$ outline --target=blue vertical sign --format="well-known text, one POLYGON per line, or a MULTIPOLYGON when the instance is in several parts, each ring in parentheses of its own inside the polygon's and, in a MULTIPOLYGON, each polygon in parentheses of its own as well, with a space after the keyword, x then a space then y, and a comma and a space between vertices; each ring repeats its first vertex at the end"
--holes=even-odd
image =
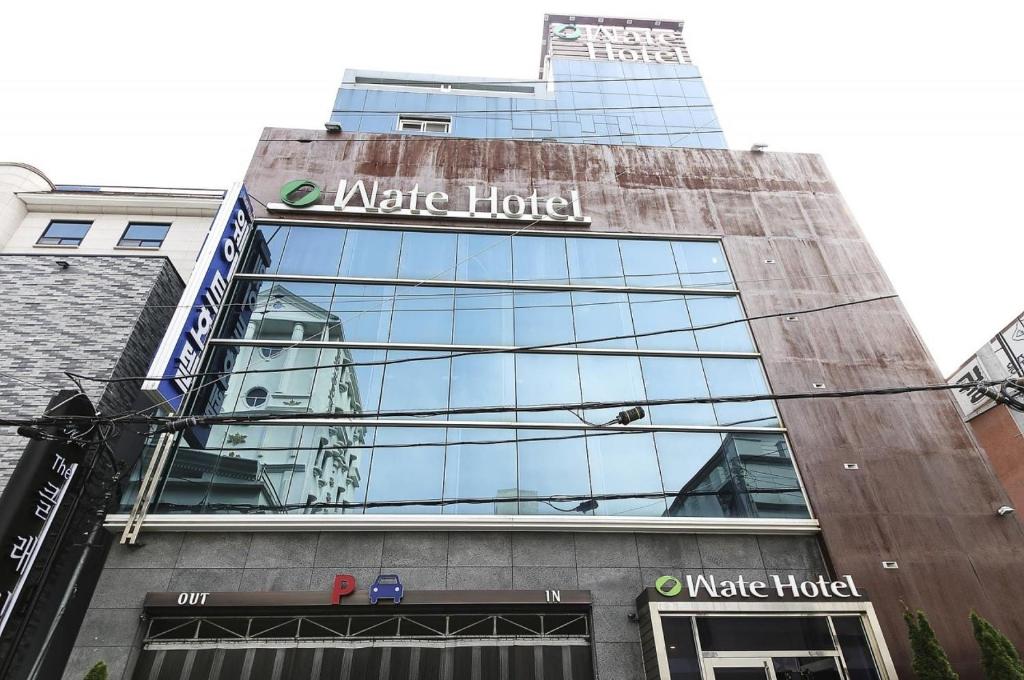
POLYGON ((205 243, 174 315, 151 365, 143 388, 158 404, 165 404, 173 411, 178 412, 187 393, 209 382, 212 378, 195 377, 199 371, 203 352, 211 336, 218 313, 225 300, 229 282, 239 265, 246 244, 253 229, 253 214, 251 202, 243 185, 239 182, 228 193, 215 218, 205 243))

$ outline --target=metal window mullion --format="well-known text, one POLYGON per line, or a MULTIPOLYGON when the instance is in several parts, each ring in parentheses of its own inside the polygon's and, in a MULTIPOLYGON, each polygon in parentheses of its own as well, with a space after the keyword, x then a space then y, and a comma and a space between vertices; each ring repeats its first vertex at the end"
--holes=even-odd
POLYGON ((652 287, 634 286, 620 286, 523 282, 483 281, 462 281, 446 279, 409 279, 393 277, 363 277, 293 274, 262 274, 239 272, 234 275, 233 280, 286 281, 305 283, 325 283, 380 286, 396 285, 401 286, 455 288, 499 289, 520 290, 527 292, 554 292, 567 291, 682 295, 737 297, 740 292, 734 288, 652 287))

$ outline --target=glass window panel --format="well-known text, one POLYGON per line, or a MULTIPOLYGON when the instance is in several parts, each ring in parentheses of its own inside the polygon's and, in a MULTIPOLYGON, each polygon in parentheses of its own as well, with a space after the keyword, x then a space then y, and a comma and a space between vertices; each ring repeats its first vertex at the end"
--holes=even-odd
POLYGON ((478 514, 518 514, 517 460, 514 430, 474 429, 448 429, 448 443, 446 455, 444 496, 445 500, 458 499, 508 499, 491 501, 484 503, 459 503, 444 506, 443 513, 478 514), (504 443, 484 444, 477 442, 501 441, 504 443))
POLYGON ((566 238, 569 273, 572 283, 621 286, 625 284, 620 253, 617 240, 608 239, 587 238, 566 238))
POLYGON ((512 281, 512 240, 509 236, 497 235, 458 234, 457 267, 457 280, 488 281, 512 281))
POLYGON ((793 518, 805 518, 809 516, 785 439, 780 435, 727 434, 722 445, 712 458, 679 489, 669 508, 670 516, 793 518))
POLYGON ((345 396, 354 413, 368 412, 373 413, 379 409, 385 366, 380 364, 385 360, 387 352, 383 350, 365 350, 355 349, 346 351, 346 360, 347 366, 341 381, 345 389, 345 396))
POLYGON ((340 335, 343 340, 351 342, 387 342, 390 330, 393 300, 395 295, 395 286, 366 286, 347 284, 340 284, 335 287, 330 313, 338 320, 334 323, 340 324, 340 335))
POLYGON ((636 349, 636 338, 623 336, 633 336, 633 323, 626 293, 593 293, 573 291, 571 295, 573 308, 575 331, 578 340, 618 337, 620 339, 582 343, 577 346, 587 348, 598 348, 603 347, 636 349))
POLYGON ((51 221, 41 237, 38 239, 37 243, 51 245, 78 246, 85 237, 91 226, 92 222, 75 222, 51 221))
POLYGON ((586 447, 582 431, 560 431, 556 433, 547 431, 518 430, 520 514, 576 514, 572 510, 591 494, 586 447), (564 501, 552 500, 542 501, 529 499, 533 497, 546 497, 565 496, 576 497, 564 501), (574 438, 551 439, 558 436, 574 438))
POLYGON ((647 287, 678 287, 680 284, 670 242, 651 240, 621 240, 619 244, 626 276, 627 285, 647 287))
POLYGON ((683 287, 732 288, 732 277, 722 249, 721 243, 704 241, 673 241, 672 246, 683 287))
MULTIPOLYGON (((687 296, 686 301, 693 327, 706 326, 745 318, 738 297, 720 296, 687 296)), ((746 321, 724 325, 709 329, 694 331, 699 349, 706 351, 724 351, 749 352, 755 350, 746 321)))
MULTIPOLYGON (((641 357, 641 361, 647 398, 651 400, 708 397, 709 393, 700 359, 681 357, 641 357)), ((689 404, 652 405, 647 408, 650 423, 661 425, 715 425, 715 411, 710 403, 689 404)))
POLYGON ((707 651, 835 650, 826 617, 778 617, 730 616, 726 617, 697 617, 697 627, 702 650, 707 651))
POLYGON ((278 272, 282 274, 296 274, 334 276, 338 273, 346 233, 345 229, 304 227, 293 227, 285 247, 278 272))
POLYGON ((263 248, 265 258, 268 263, 265 273, 277 274, 286 241, 289 235, 290 228, 278 225, 258 225, 257 230, 257 238, 254 242, 254 247, 263 248))
POLYGON ((391 326, 390 341, 398 343, 450 344, 452 340, 454 305, 454 289, 423 286, 419 287, 404 287, 397 287, 391 326))
POLYGON ((526 293, 517 291, 514 295, 515 309, 514 313, 515 345, 528 346, 573 342, 575 338, 570 292, 526 293))
MULTIPOLYGON (((593 356, 581 355, 578 357, 583 401, 620 402, 627 404, 644 401, 645 397, 639 359, 634 356, 593 356)), ((587 409, 584 417, 591 422, 600 423, 606 422, 615 417, 617 413, 629 406, 616 406, 602 409, 587 409)))
POLYGON ((439 501, 442 497, 444 470, 444 452, 445 430, 437 428, 378 428, 376 435, 367 485, 367 514, 434 514, 442 512, 439 504, 425 504, 421 501, 439 501), (406 446, 411 444, 429 444, 421 446, 406 446), (374 503, 387 503, 373 507, 374 503))
POLYGON ((513 236, 513 266, 514 280, 522 282, 568 283, 568 269, 564 238, 513 236))
POLYGON ((434 278, 448 280, 454 279, 455 269, 456 235, 451 233, 415 232, 404 232, 399 269, 399 278, 412 279, 429 279, 434 278))
MULTIPOLYGON (((456 356, 451 359, 451 389, 450 408, 497 406, 510 407, 515 406, 515 365, 514 356, 510 354, 482 354, 478 355, 456 356)), ((474 420, 515 420, 515 413, 511 411, 497 413, 453 415, 451 419, 474 420)))
POLYGON ((722 435, 718 433, 670 432, 658 432, 654 434, 665 492, 675 494, 688 485, 694 477, 719 450, 722 443, 722 435))
MULTIPOLYGON (((525 406, 555 404, 572 404, 581 402, 577 357, 572 355, 516 354, 515 358, 516 364, 516 397, 518 406, 525 406)), ((579 422, 572 414, 563 410, 554 411, 522 412, 518 414, 519 420, 530 422, 579 422)))
POLYGON ((326 284, 275 281, 262 283, 253 314, 250 319, 250 329, 246 335, 247 339, 259 339, 299 341, 305 339, 319 339, 326 332, 331 339, 338 339, 340 330, 333 324, 328 324, 328 314, 333 294, 334 285, 326 284))
POLYGON ((340 276, 391 278, 395 278, 397 274, 402 232, 378 230, 376 231, 351 229, 348 234, 342 258, 340 272, 340 276))
POLYGON ((499 345, 510 346, 514 344, 513 321, 513 292, 483 289, 457 289, 455 299, 454 343, 469 345, 499 345))
POLYGON ((691 617, 661 616, 661 623, 668 660, 670 675, 669 680, 701 680, 700 660, 696 651, 691 617))
POLYGON ((832 620, 847 669, 851 680, 879 680, 879 674, 868 643, 860 617, 854 616, 835 616, 832 620))
MULTIPOLYGON (((653 294, 629 294, 630 308, 636 334, 652 333, 679 328, 689 328, 691 323, 685 300, 680 296, 653 294)), ((635 338, 640 349, 696 350, 697 346, 694 334, 689 331, 674 332, 635 338)))
POLYGON ((81 239, 86 235, 91 226, 92 222, 70 222, 52 221, 46 229, 45 236, 59 238, 76 238, 81 239))
MULTIPOLYGON (((761 395, 769 392, 760 363, 757 359, 714 359, 708 358, 702 360, 711 397, 753 395, 761 395)), ((720 425, 743 425, 759 427, 778 425, 778 417, 772 401, 765 400, 756 402, 738 403, 716 403, 714 407, 720 425)))
POLYGON ((380 409, 384 411, 429 410, 446 409, 448 402, 450 367, 450 359, 447 354, 439 354, 427 352, 412 352, 388 351, 387 356, 388 361, 420 357, 437 357, 430 360, 391 364, 385 367, 380 409))
POLYGON ((587 441, 592 487, 595 496, 608 495, 659 494, 659 497, 647 497, 600 499, 594 513, 598 515, 625 515, 662 516, 666 510, 665 499, 661 497, 662 483, 652 434, 646 433, 609 433, 587 437, 587 441))
POLYGON ((145 247, 159 247, 165 239, 170 228, 170 224, 160 224, 130 223, 119 241, 119 245, 145 247))

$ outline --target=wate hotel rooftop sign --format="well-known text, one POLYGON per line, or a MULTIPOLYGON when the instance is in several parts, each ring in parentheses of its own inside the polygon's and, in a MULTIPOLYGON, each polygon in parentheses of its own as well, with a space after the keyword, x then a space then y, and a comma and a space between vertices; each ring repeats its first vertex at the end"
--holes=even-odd
POLYGON ((319 204, 323 194, 323 188, 311 179, 295 179, 282 186, 280 192, 281 203, 271 203, 267 206, 270 211, 293 211, 371 215, 397 215, 472 220, 527 222, 551 222, 575 225, 590 225, 591 219, 583 214, 578 190, 569 190, 567 195, 541 196, 534 190, 528 194, 504 193, 498 187, 467 185, 458 196, 437 190, 423 190, 417 182, 408 190, 385 186, 377 179, 370 182, 340 180, 333 205, 319 204), (461 205, 467 209, 454 209, 453 204, 461 205))

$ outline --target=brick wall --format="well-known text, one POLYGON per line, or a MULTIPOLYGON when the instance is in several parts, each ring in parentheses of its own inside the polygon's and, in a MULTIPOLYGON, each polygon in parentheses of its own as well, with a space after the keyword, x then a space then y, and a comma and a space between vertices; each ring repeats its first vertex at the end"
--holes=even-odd
MULTIPOLYGON (((163 257, 71 257, 63 255, 0 255, 0 288, 4 295, 3 318, 0 330, 0 413, 8 417, 33 417, 41 414, 52 395, 52 389, 75 387, 62 372, 71 371, 88 375, 113 376, 141 375, 147 368, 184 287, 170 263, 163 257), (58 259, 70 263, 66 270, 55 264, 58 259)), ((121 412, 131 407, 139 387, 137 383, 106 384, 86 381, 85 389, 101 413, 121 412)), ((25 441, 11 428, 0 428, 0 491, 5 486, 24 449, 25 441)))

